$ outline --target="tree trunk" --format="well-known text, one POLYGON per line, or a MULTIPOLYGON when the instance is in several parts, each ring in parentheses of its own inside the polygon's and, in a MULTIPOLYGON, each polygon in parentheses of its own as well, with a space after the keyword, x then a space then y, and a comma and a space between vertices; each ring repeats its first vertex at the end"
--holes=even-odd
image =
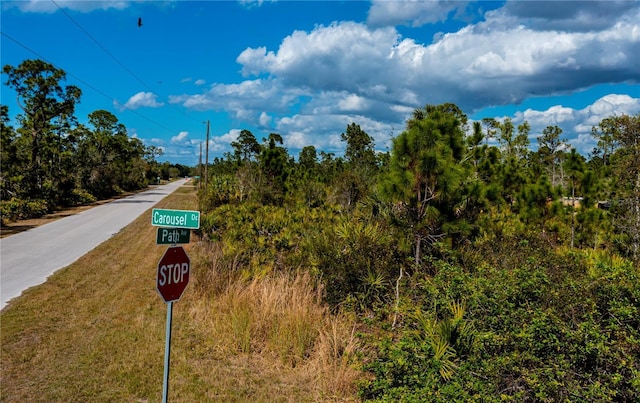
POLYGON ((417 234, 416 237, 415 254, 414 256, 415 260, 415 264, 416 266, 420 266, 421 261, 421 242, 422 238, 421 235, 417 234))
POLYGON ((576 215, 575 208, 575 186, 572 186, 572 216, 571 237, 571 249, 575 248, 574 247, 575 226, 575 213, 576 215))

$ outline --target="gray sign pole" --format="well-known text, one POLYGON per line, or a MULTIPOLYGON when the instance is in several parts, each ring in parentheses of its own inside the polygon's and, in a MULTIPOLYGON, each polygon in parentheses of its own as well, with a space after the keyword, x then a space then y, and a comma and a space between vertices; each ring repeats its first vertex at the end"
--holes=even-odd
POLYGON ((164 374, 163 391, 163 395, 162 402, 167 403, 168 401, 169 372, 170 360, 170 349, 171 333, 172 311, 173 301, 169 301, 167 304, 166 334, 165 354, 164 361, 164 374))

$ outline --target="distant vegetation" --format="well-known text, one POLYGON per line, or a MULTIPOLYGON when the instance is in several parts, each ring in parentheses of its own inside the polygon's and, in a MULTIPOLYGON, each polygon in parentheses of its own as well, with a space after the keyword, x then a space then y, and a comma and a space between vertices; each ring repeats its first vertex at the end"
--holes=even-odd
POLYGON ((10 124, 8 106, 0 105, 1 140, 0 199, 0 210, 3 221, 41 216, 55 208, 86 204, 128 191, 141 189, 161 178, 165 179, 189 174, 189 167, 166 163, 161 164, 156 161, 162 150, 154 147, 146 147, 139 139, 128 136, 126 128, 110 111, 98 110, 88 115, 89 127, 78 123, 75 114, 75 105, 80 102, 82 92, 77 86, 62 86, 66 76, 65 72, 41 60, 26 60, 17 67, 6 65, 2 71, 7 78, 5 84, 17 92, 18 102, 22 110, 17 119, 21 127, 13 128, 10 124))

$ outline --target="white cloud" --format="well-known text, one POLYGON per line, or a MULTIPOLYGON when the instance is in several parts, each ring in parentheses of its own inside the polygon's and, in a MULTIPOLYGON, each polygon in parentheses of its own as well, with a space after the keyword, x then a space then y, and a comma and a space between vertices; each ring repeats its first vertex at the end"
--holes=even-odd
POLYGON ((188 132, 187 131, 183 131, 178 134, 178 135, 171 137, 171 143, 184 143, 188 136, 188 132))
POLYGON ((633 15, 638 6, 637 1, 611 1, 557 1, 552 5, 538 1, 508 1, 500 12, 507 16, 513 17, 529 27, 538 30, 553 30, 585 32, 609 28, 628 13, 633 15))
POLYGON ((329 26, 319 26, 310 32, 296 31, 284 39, 276 51, 268 51, 264 48, 247 49, 237 57, 244 75, 269 74, 291 87, 305 88, 314 91, 345 91, 353 95, 401 105, 422 106, 427 103, 454 102, 469 112, 480 107, 520 102, 533 95, 549 94, 589 87, 596 84, 640 80, 640 58, 631 56, 640 53, 640 12, 636 11, 637 20, 624 19, 601 32, 572 32, 536 31, 521 25, 504 26, 495 12, 489 20, 442 36, 438 42, 425 46, 407 38, 402 38, 394 28, 371 29, 355 22, 335 23, 329 26))
POLYGON ((129 100, 123 105, 123 109, 129 109, 134 110, 143 107, 147 107, 156 108, 165 105, 161 102, 157 102, 157 95, 150 92, 140 92, 129 98, 129 100))
POLYGON ((195 81, 194 84, 199 86, 202 85, 203 85, 207 82, 203 79, 199 79, 195 81))
MULTIPOLYGON (((598 125, 603 119, 611 116, 624 114, 633 115, 640 113, 640 98, 635 98, 625 94, 608 94, 582 109, 574 109, 557 105, 542 111, 530 109, 516 113, 513 117, 513 121, 516 125, 526 120, 531 126, 531 137, 535 139, 541 135, 543 130, 548 126, 559 126, 563 131, 563 138, 567 139, 572 147, 576 148, 581 153, 588 154, 598 142, 591 135, 592 127, 598 125)), ((537 148, 534 143, 533 148, 537 148)))
POLYGON ((224 110, 230 113, 234 118, 244 120, 250 123, 259 124, 261 113, 266 110, 275 113, 286 113, 290 107, 298 101, 299 97, 306 93, 296 88, 286 88, 280 80, 269 79, 265 80, 259 79, 257 80, 247 80, 237 84, 214 84, 204 93, 191 95, 187 94, 169 96, 169 102, 173 104, 181 104, 185 107, 200 111, 209 110, 224 110))
POLYGON ((354 94, 351 94, 338 102, 338 109, 345 111, 359 111, 365 109, 367 105, 367 100, 364 98, 354 94))
MULTIPOLYGON (((276 123, 276 132, 283 134, 284 145, 291 150, 299 150, 308 145, 312 145, 319 149, 340 155, 344 152, 345 145, 340 136, 349 124, 355 122, 366 132, 373 137, 377 150, 383 150, 387 148, 395 129, 393 124, 383 123, 362 115, 322 114, 298 114, 280 119, 276 123)), ((398 121, 398 125, 403 124, 398 121)))
MULTIPOLYGON (((237 139, 242 129, 232 129, 225 134, 218 136, 211 136, 209 143, 209 147, 210 155, 217 153, 220 154, 230 150, 230 143, 237 139)), ((204 154, 204 148, 203 151, 204 154)))
POLYGON ((447 0, 433 1, 419 1, 417 0, 405 1, 373 0, 368 14, 367 23, 372 26, 384 26, 407 25, 415 27, 431 23, 446 21, 449 15, 455 11, 459 13, 464 10, 468 2, 464 1, 451 1, 447 0))
POLYGON ((272 120, 272 117, 267 114, 268 113, 263 112, 260 114, 259 121, 260 126, 264 127, 268 127, 270 124, 272 120))
POLYGON ((132 2, 130 1, 102 1, 94 0, 90 1, 82 0, 56 0, 57 5, 50 1, 38 0, 20 0, 18 1, 13 1, 3 2, 3 8, 8 7, 15 7, 24 12, 47 13, 52 13, 58 10, 58 6, 61 8, 82 12, 90 12, 96 10, 105 10, 112 9, 121 10, 130 6, 132 2))
POLYGON ((277 1, 275 0, 238 0, 238 3, 244 7, 250 9, 254 8, 261 7, 265 1, 277 1))

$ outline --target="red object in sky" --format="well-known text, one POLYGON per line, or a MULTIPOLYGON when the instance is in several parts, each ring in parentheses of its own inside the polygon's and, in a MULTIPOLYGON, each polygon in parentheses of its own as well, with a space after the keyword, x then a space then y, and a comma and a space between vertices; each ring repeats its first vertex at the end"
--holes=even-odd
POLYGON ((177 246, 168 248, 158 264, 157 281, 157 289, 165 302, 169 302, 179 300, 189 282, 190 268, 190 260, 182 246, 177 246))

